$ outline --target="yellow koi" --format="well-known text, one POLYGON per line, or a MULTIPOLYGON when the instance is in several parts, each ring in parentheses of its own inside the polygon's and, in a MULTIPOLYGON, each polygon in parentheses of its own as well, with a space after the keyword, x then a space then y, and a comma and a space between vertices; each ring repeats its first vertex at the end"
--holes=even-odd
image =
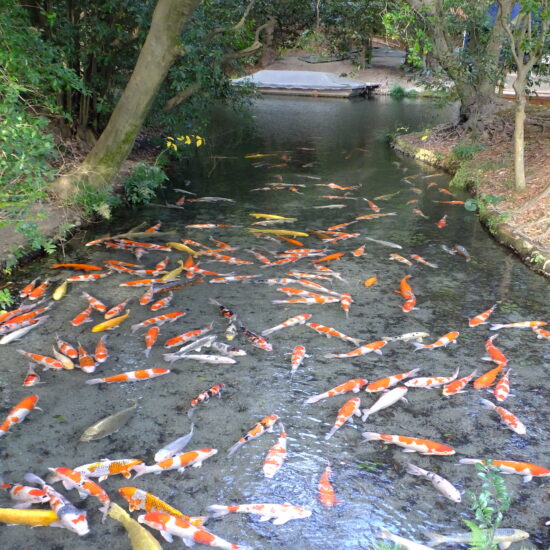
POLYGON ((248 154, 243 157, 248 159, 252 158, 261 158, 273 156, 277 156, 277 153, 270 153, 262 154, 257 153, 253 154, 248 154))
POLYGON ((126 530, 133 550, 162 550, 162 547, 150 532, 142 526, 135 520, 123 509, 115 503, 111 503, 108 514, 113 519, 121 523, 126 530))
POLYGON ((113 328, 121 324, 129 315, 131 310, 127 310, 126 314, 111 319, 98 324, 92 327, 91 331, 95 333, 113 328))
POLYGON ((259 213, 250 213, 249 215, 255 218, 262 218, 270 220, 283 220, 294 221, 297 219, 295 218, 290 218, 282 216, 276 215, 267 214, 259 213))
POLYGON ((185 252, 195 257, 199 255, 199 253, 195 251, 186 245, 182 243, 176 242, 167 242, 166 244, 169 248, 174 249, 185 252))
POLYGON ((295 237, 307 237, 310 235, 307 233, 289 230, 264 229, 249 228, 249 231, 256 233, 263 233, 279 235, 285 235, 295 237))
POLYGON ((0 508, 0 522, 11 524, 21 524, 35 526, 47 526, 54 522, 58 521, 58 517, 54 511, 45 509, 41 510, 37 509, 30 510, 20 509, 0 508))
POLYGON ((179 267, 174 269, 163 276, 160 280, 163 281, 169 281, 178 278, 185 266, 182 260, 178 260, 179 267))
POLYGON ((64 280, 54 291, 52 295, 52 299, 57 301, 60 300, 66 295, 68 286, 68 281, 64 280))

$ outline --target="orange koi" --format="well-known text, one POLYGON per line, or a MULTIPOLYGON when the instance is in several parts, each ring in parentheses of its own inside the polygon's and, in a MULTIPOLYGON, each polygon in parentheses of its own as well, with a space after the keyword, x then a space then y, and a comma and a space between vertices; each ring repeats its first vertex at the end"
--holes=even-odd
POLYGON ((96 362, 101 363, 105 362, 108 357, 108 351, 106 345, 106 340, 107 336, 103 335, 99 340, 96 345, 94 356, 96 362))
POLYGON ((13 426, 23 421, 32 410, 37 409, 42 410, 36 405, 39 399, 38 395, 30 395, 25 398, 14 407, 13 407, 0 427, 0 437, 4 436, 13 426))
POLYGON ((348 318, 351 305, 352 302, 353 304, 353 299, 349 293, 342 293, 340 297, 340 303, 343 310, 345 311, 346 316, 348 318))
POLYGON ((456 200, 452 200, 450 201, 431 201, 435 203, 454 205, 464 205, 465 203, 465 201, 456 200))
POLYGON ((320 478, 318 485, 318 497, 322 505, 327 507, 331 507, 337 504, 341 503, 341 501, 337 500, 335 496, 334 490, 330 482, 330 479, 332 472, 330 465, 325 468, 323 473, 320 478))
POLYGON ((300 241, 281 235, 277 235, 277 237, 286 242, 295 246, 305 246, 300 241))
POLYGON ((152 226, 144 230, 144 232, 149 233, 158 232, 160 229, 162 225, 162 222, 159 221, 159 222, 152 226))
POLYGON ((482 376, 478 378, 474 381, 473 385, 476 390, 482 389, 490 386, 494 383, 498 375, 502 370, 505 364, 501 363, 496 367, 482 375, 482 376))
POLYGON ((140 323, 131 326, 132 333, 142 328, 152 326, 160 326, 167 322, 173 322, 186 314, 185 312, 173 312, 150 318, 140 323))
POLYGON ((405 312, 409 312, 418 308, 414 307, 416 304, 416 298, 414 294, 411 294, 407 300, 404 303, 402 307, 402 311, 405 312))
POLYGON ((378 282, 378 278, 375 276, 373 276, 366 280, 365 279, 364 285, 365 287, 369 287, 372 286, 378 282))
POLYGON ((17 350, 17 352, 25 356, 31 360, 43 366, 44 370, 53 369, 59 370, 63 369, 63 364, 59 361, 53 358, 43 355, 27 352, 23 350, 17 350))
POLYGON ((371 201, 365 198, 364 199, 368 204, 371 209, 376 213, 377 213, 380 211, 380 207, 379 207, 374 203, 371 201))
POLYGON ((93 273, 73 276, 66 279, 66 281, 71 282, 92 282, 106 277, 112 275, 113 272, 110 269, 109 271, 97 273, 93 273))
POLYGON ((537 334, 537 339, 550 339, 550 331, 537 327, 533 327, 533 331, 537 334))
POLYGON ((145 341, 146 347, 144 351, 145 356, 149 358, 150 351, 157 339, 160 329, 158 326, 152 326, 147 332, 145 336, 145 341))
POLYGON ((455 450, 449 446, 439 443, 433 441, 398 435, 392 435, 369 432, 363 432, 363 437, 368 441, 377 440, 385 442, 387 444, 392 444, 400 446, 404 448, 406 452, 417 452, 426 455, 451 455, 455 454, 455 450))
POLYGON ((369 353, 374 352, 377 354, 382 355, 381 348, 387 344, 387 341, 381 340, 377 341, 363 345, 347 353, 337 354, 325 354, 324 357, 327 358, 347 358, 360 356, 369 353))
POLYGON ((445 215, 435 224, 439 229, 444 228, 447 224, 447 215, 445 215))
POLYGON ((26 298, 35 288, 36 284, 39 279, 40 278, 37 278, 28 284, 20 291, 19 296, 22 298, 26 298))
POLYGON ((400 284, 400 288, 399 290, 395 290, 396 293, 400 294, 403 298, 407 299, 414 295, 412 289, 407 280, 413 277, 410 275, 405 275, 401 280, 400 284))
POLYGON ((508 396, 510 390, 509 379, 509 374, 512 369, 508 369, 503 375, 496 385, 492 392, 496 399, 500 402, 504 401, 508 396))
POLYGON ((335 337, 349 342, 359 347, 359 339, 353 338, 346 335, 342 333, 331 327, 326 326, 318 323, 310 322, 305 324, 314 330, 318 333, 324 335, 328 338, 335 337))
POLYGON ((114 376, 92 379, 86 380, 85 384, 92 385, 103 383, 130 382, 141 381, 147 380, 167 374, 171 372, 169 369, 159 368, 150 368, 152 369, 147 369, 132 371, 128 371, 114 376))
POLYGON ((29 366, 26 376, 23 382, 23 386, 26 387, 31 387, 40 383, 40 377, 38 373, 36 373, 33 367, 32 363, 30 363, 29 366))
POLYGON ((342 406, 338 412, 336 421, 330 431, 326 434, 325 439, 330 439, 335 432, 348 421, 353 422, 353 416, 361 416, 360 405, 360 398, 354 397, 349 400, 342 406))
POLYGON ((513 431, 519 435, 526 435, 526 428, 524 424, 514 415, 511 412, 504 408, 496 405, 486 399, 482 399, 481 402, 484 407, 494 411, 498 413, 501 418, 502 423, 508 428, 513 431))
POLYGON ((283 465, 287 452, 287 436, 282 422, 280 423, 281 431, 280 436, 277 441, 268 452, 263 464, 263 473, 266 478, 273 478, 283 465))
POLYGON ((482 360, 491 361, 503 366, 504 366, 508 363, 508 359, 504 355, 501 350, 496 347, 493 343, 493 341, 498 335, 495 334, 486 340, 485 347, 488 355, 482 358, 482 360))
POLYGON ((453 381, 447 384, 443 387, 442 394, 446 396, 454 395, 460 393, 464 393, 463 388, 477 375, 477 370, 474 370, 471 374, 462 378, 453 381))
POLYGON ((395 385, 404 379, 414 375, 421 369, 419 367, 407 372, 394 375, 377 380, 367 385, 364 391, 371 393, 377 392, 384 391, 395 385))
POLYGON ((469 325, 470 327, 474 327, 482 324, 486 324, 486 322, 489 317, 497 307, 497 304, 494 304, 492 307, 470 319, 469 320, 469 325))
POLYGON ((174 296, 172 292, 170 291, 167 296, 156 301, 150 306, 150 310, 153 311, 157 311, 166 307, 169 306, 174 296))
POLYGON ((136 288, 137 287, 150 286, 154 284, 162 283, 164 282, 162 278, 154 278, 150 279, 146 279, 131 281, 119 284, 119 286, 136 288))
POLYGON ((358 393, 362 387, 369 382, 365 379, 358 378, 349 380, 331 389, 326 392, 309 397, 305 402, 306 404, 314 403, 323 399, 334 396, 344 394, 348 392, 358 393))
POLYGON ((317 259, 312 261, 313 264, 317 264, 323 262, 335 260, 339 259, 344 256, 345 253, 333 253, 335 254, 328 255, 317 259))
POLYGON ((101 271, 103 268, 99 266, 87 264, 69 263, 63 263, 61 264, 55 264, 49 267, 51 269, 57 269, 62 268, 79 270, 86 271, 101 271))
POLYGON ((36 287, 27 295, 27 299, 33 301, 38 299, 43 296, 44 293, 46 289, 50 282, 47 278, 43 283, 36 287))
POLYGON ((454 331, 445 334, 435 342, 431 344, 422 344, 418 342, 412 342, 415 347, 415 351, 422 349, 427 349, 432 350, 441 347, 445 347, 452 343, 456 343, 458 337, 460 333, 458 331, 454 331))
POLYGON ((360 247, 353 251, 352 250, 352 255, 355 257, 359 257, 363 255, 365 252, 365 245, 364 245, 360 247))
POLYGON ((201 336, 209 332, 213 329, 213 323, 210 324, 202 328, 186 332, 172 338, 171 338, 165 342, 164 347, 168 349, 175 346, 184 344, 191 341, 195 340, 201 336))
POLYGON ((305 357, 310 357, 306 354, 306 350, 304 346, 299 345, 294 348, 292 353, 291 360, 291 377, 295 373, 302 363, 305 357))
POLYGON ((79 326, 84 323, 90 322, 94 322, 93 321, 90 316, 91 316, 93 310, 92 306, 88 306, 85 310, 76 315, 71 321, 72 326, 79 326))
MULTIPOLYGON (((550 477, 550 469, 531 463, 517 461, 497 460, 491 460, 490 464, 496 467, 504 474, 515 474, 524 476, 524 481, 526 482, 530 481, 533 477, 550 477)), ((484 465, 488 465, 484 460, 467 458, 458 460, 460 464, 472 464, 479 463, 484 465)))
POLYGON ((394 253, 391 253, 389 257, 390 260, 396 261, 403 264, 408 266, 412 266, 413 265, 411 261, 405 258, 398 254, 394 253))
POLYGON ((93 357, 90 355, 80 343, 78 343, 79 363, 80 368, 86 373, 89 374, 93 373, 95 371, 97 364, 93 357))
POLYGON ((271 433, 273 431, 273 427, 275 423, 279 418, 279 416, 275 414, 265 417, 258 422, 240 439, 234 445, 229 448, 228 453, 230 455, 232 454, 247 442, 251 440, 255 439, 259 437, 263 434, 267 432, 271 433))

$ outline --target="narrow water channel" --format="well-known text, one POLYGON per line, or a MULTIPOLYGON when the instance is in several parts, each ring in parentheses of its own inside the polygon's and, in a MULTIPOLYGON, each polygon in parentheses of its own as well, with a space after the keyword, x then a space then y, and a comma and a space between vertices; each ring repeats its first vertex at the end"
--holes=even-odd
MULTIPOLYGON (((428 533, 467 532, 463 519, 474 519, 466 491, 480 492, 474 466, 457 464, 462 457, 523 461, 550 467, 548 358, 550 346, 531 329, 507 328, 490 332, 488 324, 470 328, 467 320, 499 303, 489 321, 500 323, 550 319, 548 282, 531 272, 508 251, 495 243, 464 207, 435 201, 464 200, 465 196, 442 193, 450 181, 448 175, 396 154, 386 145, 385 134, 399 126, 418 131, 452 115, 431 102, 382 98, 358 102, 280 97, 255 102, 247 118, 221 110, 196 157, 175 167, 170 185, 159 194, 156 206, 118 212, 115 219, 75 237, 61 254, 29 265, 20 286, 38 276, 58 281, 75 273, 48 269, 55 262, 78 262, 102 266, 107 259, 139 263, 150 270, 167 255, 172 270, 184 253, 152 251, 137 262, 131 252, 98 246, 84 247, 86 241, 128 230, 142 221, 177 234, 146 237, 151 244, 188 238, 214 248, 212 237, 237 248, 224 254, 254 262, 243 266, 200 260, 200 267, 214 272, 259 275, 258 279, 291 277, 287 272, 315 272, 311 258, 265 268, 247 249, 253 248, 269 258, 296 245, 255 237, 248 230, 254 213, 269 213, 298 219, 272 228, 317 231, 375 213, 365 198, 392 215, 362 220, 340 230, 360 235, 326 245, 317 236, 296 237, 307 248, 329 248, 327 254, 345 252, 340 259, 325 263, 343 278, 314 281, 353 298, 348 318, 339 304, 272 304, 288 298, 276 286, 258 282, 208 283, 210 277, 176 291, 171 306, 156 313, 137 302, 145 289, 118 286, 137 277, 118 273, 92 283, 72 283, 66 296, 51 308, 48 322, 16 342, 0 347, 0 407, 3 414, 30 393, 38 394, 42 411, 35 411, 0 440, 1 473, 6 482, 22 482, 26 471, 46 478, 49 467, 74 467, 104 459, 136 458, 152 465, 155 451, 192 428, 187 413, 191 399, 216 384, 226 384, 222 396, 198 405, 192 418, 196 431, 186 449, 214 448, 219 451, 199 468, 144 475, 134 482, 115 475, 101 483, 113 501, 127 508, 116 489, 128 485, 147 490, 190 516, 206 515, 209 504, 289 503, 311 509, 312 516, 277 526, 242 513, 209 520, 205 527, 222 538, 260 550, 369 549, 381 528, 426 544, 428 533), (443 398, 440 389, 409 388, 406 401, 341 427, 331 439, 325 440, 341 406, 352 397, 360 397, 362 408, 370 407, 381 394, 349 393, 306 405, 306 399, 353 378, 374 380, 418 368, 420 376, 448 377, 459 367, 461 378, 476 370, 481 374, 496 366, 483 360, 487 337, 498 333, 495 343, 509 360, 511 395, 503 404, 526 424, 527 435, 515 434, 500 423, 497 413, 483 408, 480 401, 494 396, 468 386, 465 393, 443 398), (224 343, 227 322, 209 301, 212 297, 233 311, 244 326, 257 334, 303 312, 311 314, 310 321, 332 327, 364 344, 413 332, 429 332, 425 345, 452 331, 461 332, 456 345, 415 352, 413 342, 390 341, 381 352, 350 358, 324 358, 353 350, 357 346, 335 338, 328 339, 302 324, 270 334, 271 352, 253 347, 239 335, 232 343, 248 352, 230 365, 204 364, 189 360, 165 363, 163 343, 169 338, 214 322, 214 331, 224 343), (88 305, 80 292, 88 292, 111 307, 132 296, 130 317, 106 337, 110 357, 90 376, 79 370, 41 373, 43 384, 30 389, 21 387, 29 363, 16 349, 49 355, 56 336, 92 351, 100 335, 90 333, 91 323, 74 327, 69 322, 88 305), (261 473, 264 458, 279 436, 280 426, 229 455, 227 450, 261 418, 277 413, 288 435, 287 461, 271 480, 261 473), (457 450, 454 456, 423 456, 362 438, 364 431, 415 437, 443 443, 457 450), (98 441, 80 442, 81 433, 96 421, 130 405, 137 398, 138 411, 119 432, 98 441), (144 356, 144 329, 131 333, 130 325, 173 310, 187 315, 164 325, 148 359, 144 356), (153 380, 134 383, 85 385, 86 379, 153 367, 171 368, 174 372, 153 380), (427 481, 405 473, 409 462, 448 478, 463 494, 461 504, 446 499, 427 481), (338 505, 326 508, 318 501, 318 480, 329 463, 338 505), (415 292, 417 309, 403 313, 403 298, 394 292, 406 274, 415 292), (165 208, 184 195, 176 189, 236 202, 185 202, 183 209, 165 208), (438 265, 437 269, 415 262, 410 266, 389 259, 394 252, 408 259, 414 253, 438 265), (291 378, 290 353, 302 344, 308 356, 291 378), (185 225, 210 223, 236 226, 216 229, 188 229, 185 225), (472 260, 443 251, 458 244, 466 248, 472 260), (361 186, 348 192, 320 185, 361 186), (399 243, 400 250, 365 238, 399 243), (350 253, 364 244, 365 254, 355 257, 350 253), (368 287, 363 283, 375 276, 378 282, 368 287), (314 208, 343 203, 343 208, 314 208), (446 214, 446 227, 435 225, 446 214)), ((91 533, 83 538, 62 529, 0 525, 0 547, 4 550, 95 550, 131 548, 124 530, 109 518, 103 524, 93 497, 85 501, 55 485, 77 505, 87 510, 91 533)), ((504 477, 513 502, 501 526, 529 531, 525 547, 548 548, 550 511, 547 477, 524 483, 518 474, 504 477)), ((1 495, 0 507, 12 506, 6 493, 1 495)), ((104 318, 94 311, 94 325, 104 318)))

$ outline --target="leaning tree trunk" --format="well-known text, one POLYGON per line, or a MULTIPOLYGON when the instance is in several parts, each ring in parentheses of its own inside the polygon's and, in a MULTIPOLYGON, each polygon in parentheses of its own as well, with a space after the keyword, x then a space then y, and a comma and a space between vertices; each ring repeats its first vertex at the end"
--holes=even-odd
POLYGON ((61 198, 67 198, 74 194, 75 188, 79 183, 98 188, 110 186, 120 167, 132 149, 136 136, 143 124, 158 91, 174 61, 184 53, 181 41, 182 29, 201 0, 158 0, 152 19, 151 26, 130 79, 112 114, 106 127, 96 144, 76 171, 57 180, 54 187, 61 198))
POLYGON ((526 96, 525 90, 526 86, 526 75, 520 75, 520 71, 518 70, 517 78, 513 85, 516 96, 515 123, 514 132, 514 156, 515 178, 515 191, 523 191, 526 186, 524 158, 524 150, 525 146, 524 135, 526 96))

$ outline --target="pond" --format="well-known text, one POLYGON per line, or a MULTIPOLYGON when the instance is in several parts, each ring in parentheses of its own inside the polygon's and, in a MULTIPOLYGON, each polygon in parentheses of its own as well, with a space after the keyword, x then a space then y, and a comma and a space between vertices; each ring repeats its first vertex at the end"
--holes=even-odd
MULTIPOLYGON (((258 278, 212 285, 210 274, 197 277, 175 292, 170 306, 155 313, 137 302, 146 289, 118 285, 142 277, 119 272, 92 283, 71 283, 68 294, 50 308, 47 322, 18 341, 0 347, 1 414, 34 392, 43 411, 34 411, 0 440, 4 481, 22 483, 26 471, 46 478, 51 467, 76 467, 103 459, 137 458, 151 465, 155 454, 165 444, 189 432, 194 422, 194 435, 183 452, 203 447, 219 450, 199 468, 143 475, 134 481, 113 475, 101 483, 113 501, 127 508, 117 489, 130 485, 146 490, 190 516, 207 515, 210 504, 289 503, 312 510, 311 516, 276 526, 245 513, 207 520, 206 528, 226 540, 261 550, 371 548, 381 528, 425 544, 429 533, 467 532, 464 520, 473 519, 467 490, 479 495, 481 485, 474 466, 457 464, 463 457, 523 461, 549 467, 548 343, 529 328, 489 329, 489 323, 470 328, 467 321, 499 302, 489 321, 499 323, 549 319, 548 282, 528 270, 511 252, 497 245, 463 206, 440 202, 466 199, 465 195, 444 193, 450 178, 437 170, 398 155, 387 146, 386 135, 398 126, 419 130, 451 117, 455 107, 438 108, 433 102, 384 98, 364 101, 275 98, 254 102, 249 119, 225 110, 217 111, 205 145, 194 157, 174 167, 170 184, 150 207, 117 211, 115 219, 76 236, 61 253, 28 266, 19 287, 36 277, 49 278, 57 284, 75 272, 48 269, 57 261, 102 265, 106 259, 138 263, 150 269, 168 255, 168 271, 188 256, 181 252, 150 251, 138 261, 130 251, 83 244, 93 239, 126 231, 143 222, 149 227, 161 220, 163 233, 134 239, 159 244, 186 238, 219 249, 212 237, 236 248, 218 253, 254 263, 234 266, 200 257, 200 269, 258 278), (483 360, 487 337, 498 334, 494 343, 509 360, 511 395, 502 405, 527 425, 527 435, 516 434, 500 423, 497 413, 482 407, 481 398, 495 401, 491 392, 465 387, 466 392, 444 398, 440 388, 409 387, 406 400, 342 427, 326 440, 340 408, 350 399, 359 396, 362 409, 372 406, 381 393, 347 393, 307 404, 305 400, 351 379, 378 379, 419 368, 419 376, 449 377, 459 368, 461 377, 490 370, 496 365, 483 360), (252 346, 241 334, 230 343, 248 352, 229 365, 180 360, 169 365, 163 358, 166 339, 214 323, 213 333, 224 343, 228 323, 209 299, 215 299, 235 313, 240 324, 257 334, 299 314, 311 314, 309 321, 331 327, 364 344, 413 332, 427 332, 426 345, 453 331, 461 332, 455 345, 415 351, 415 343, 395 339, 376 352, 343 359, 324 356, 351 352, 357 345, 337 338, 328 338, 302 323, 270 334, 271 352, 252 346), (338 293, 352 294, 349 317, 339 303, 271 303, 292 298, 264 279, 293 278, 291 272, 323 273, 313 268, 320 255, 267 267, 247 250, 252 249, 274 262, 282 251, 297 248, 327 249, 326 254, 345 253, 340 259, 318 263, 336 271, 341 278, 309 279, 338 293), (39 372, 43 383, 33 388, 22 387, 29 361, 15 350, 51 355, 56 335, 76 346, 79 341, 91 353, 100 335, 107 334, 108 359, 91 375, 78 370, 39 372), (296 218, 295 222, 254 228, 321 232, 332 226, 355 221, 339 231, 359 234, 327 244, 316 233, 296 238, 303 246, 286 243, 272 235, 262 238, 249 232, 253 212, 296 218), (93 323, 71 326, 71 319, 88 306, 83 290, 111 307, 131 297, 129 318, 113 331, 96 334, 89 329, 104 318, 94 310, 93 323), (420 455, 362 437, 362 432, 402 435, 439 442, 456 449, 454 456, 420 455), (80 442, 82 432, 99 419, 130 406, 137 398, 138 410, 117 433, 96 441, 80 442), (86 379, 153 367, 171 368, 171 374, 141 382, 86 385, 86 379), (129 327, 156 315, 179 311, 187 314, 163 326, 148 358, 143 354, 145 329, 131 331, 129 327), (445 498, 427 480, 405 473, 408 462, 450 480, 463 495, 460 504, 445 498), (272 479, 264 477, 262 467, 266 454, 279 437, 282 422, 288 437, 286 461, 272 479), (263 417, 279 415, 274 431, 248 442, 230 456, 228 449, 263 417), (325 508, 318 499, 318 482, 329 463, 338 505, 325 508), (191 420, 187 414, 191 400, 216 384, 225 384, 221 398, 197 405, 191 420), (404 313, 403 299, 396 291, 405 275, 416 296, 416 309, 404 313), (175 189, 236 202, 184 202, 181 209, 165 207, 188 195, 175 189), (304 345, 307 355, 292 377, 290 364, 293 348, 304 345), (466 248, 472 260, 445 252, 457 244, 466 248), (191 229, 186 224, 233 225, 212 229, 191 229), (390 258, 396 253, 413 263, 409 266, 390 258), (409 259, 418 254, 437 268, 409 259), (364 198, 380 207, 380 217, 364 198), (330 184, 357 189, 341 190, 325 186, 330 184), (399 250, 377 241, 397 242, 399 250), (365 244, 364 255, 351 254, 365 244), (446 226, 435 225, 446 214, 446 226)), ((2 550, 131 548, 125 531, 110 518, 103 523, 94 497, 83 500, 57 482, 54 486, 88 514, 91 533, 81 538, 63 529, 1 526, 2 550)), ((513 501, 501 525, 530 532, 526 547, 548 548, 549 495, 543 478, 524 483, 520 475, 508 475, 504 481, 513 501)), ((316 292, 295 282, 283 286, 316 292)), ((13 505, 4 492, 0 507, 13 505)), ((204 347, 201 354, 217 353, 204 347)))

